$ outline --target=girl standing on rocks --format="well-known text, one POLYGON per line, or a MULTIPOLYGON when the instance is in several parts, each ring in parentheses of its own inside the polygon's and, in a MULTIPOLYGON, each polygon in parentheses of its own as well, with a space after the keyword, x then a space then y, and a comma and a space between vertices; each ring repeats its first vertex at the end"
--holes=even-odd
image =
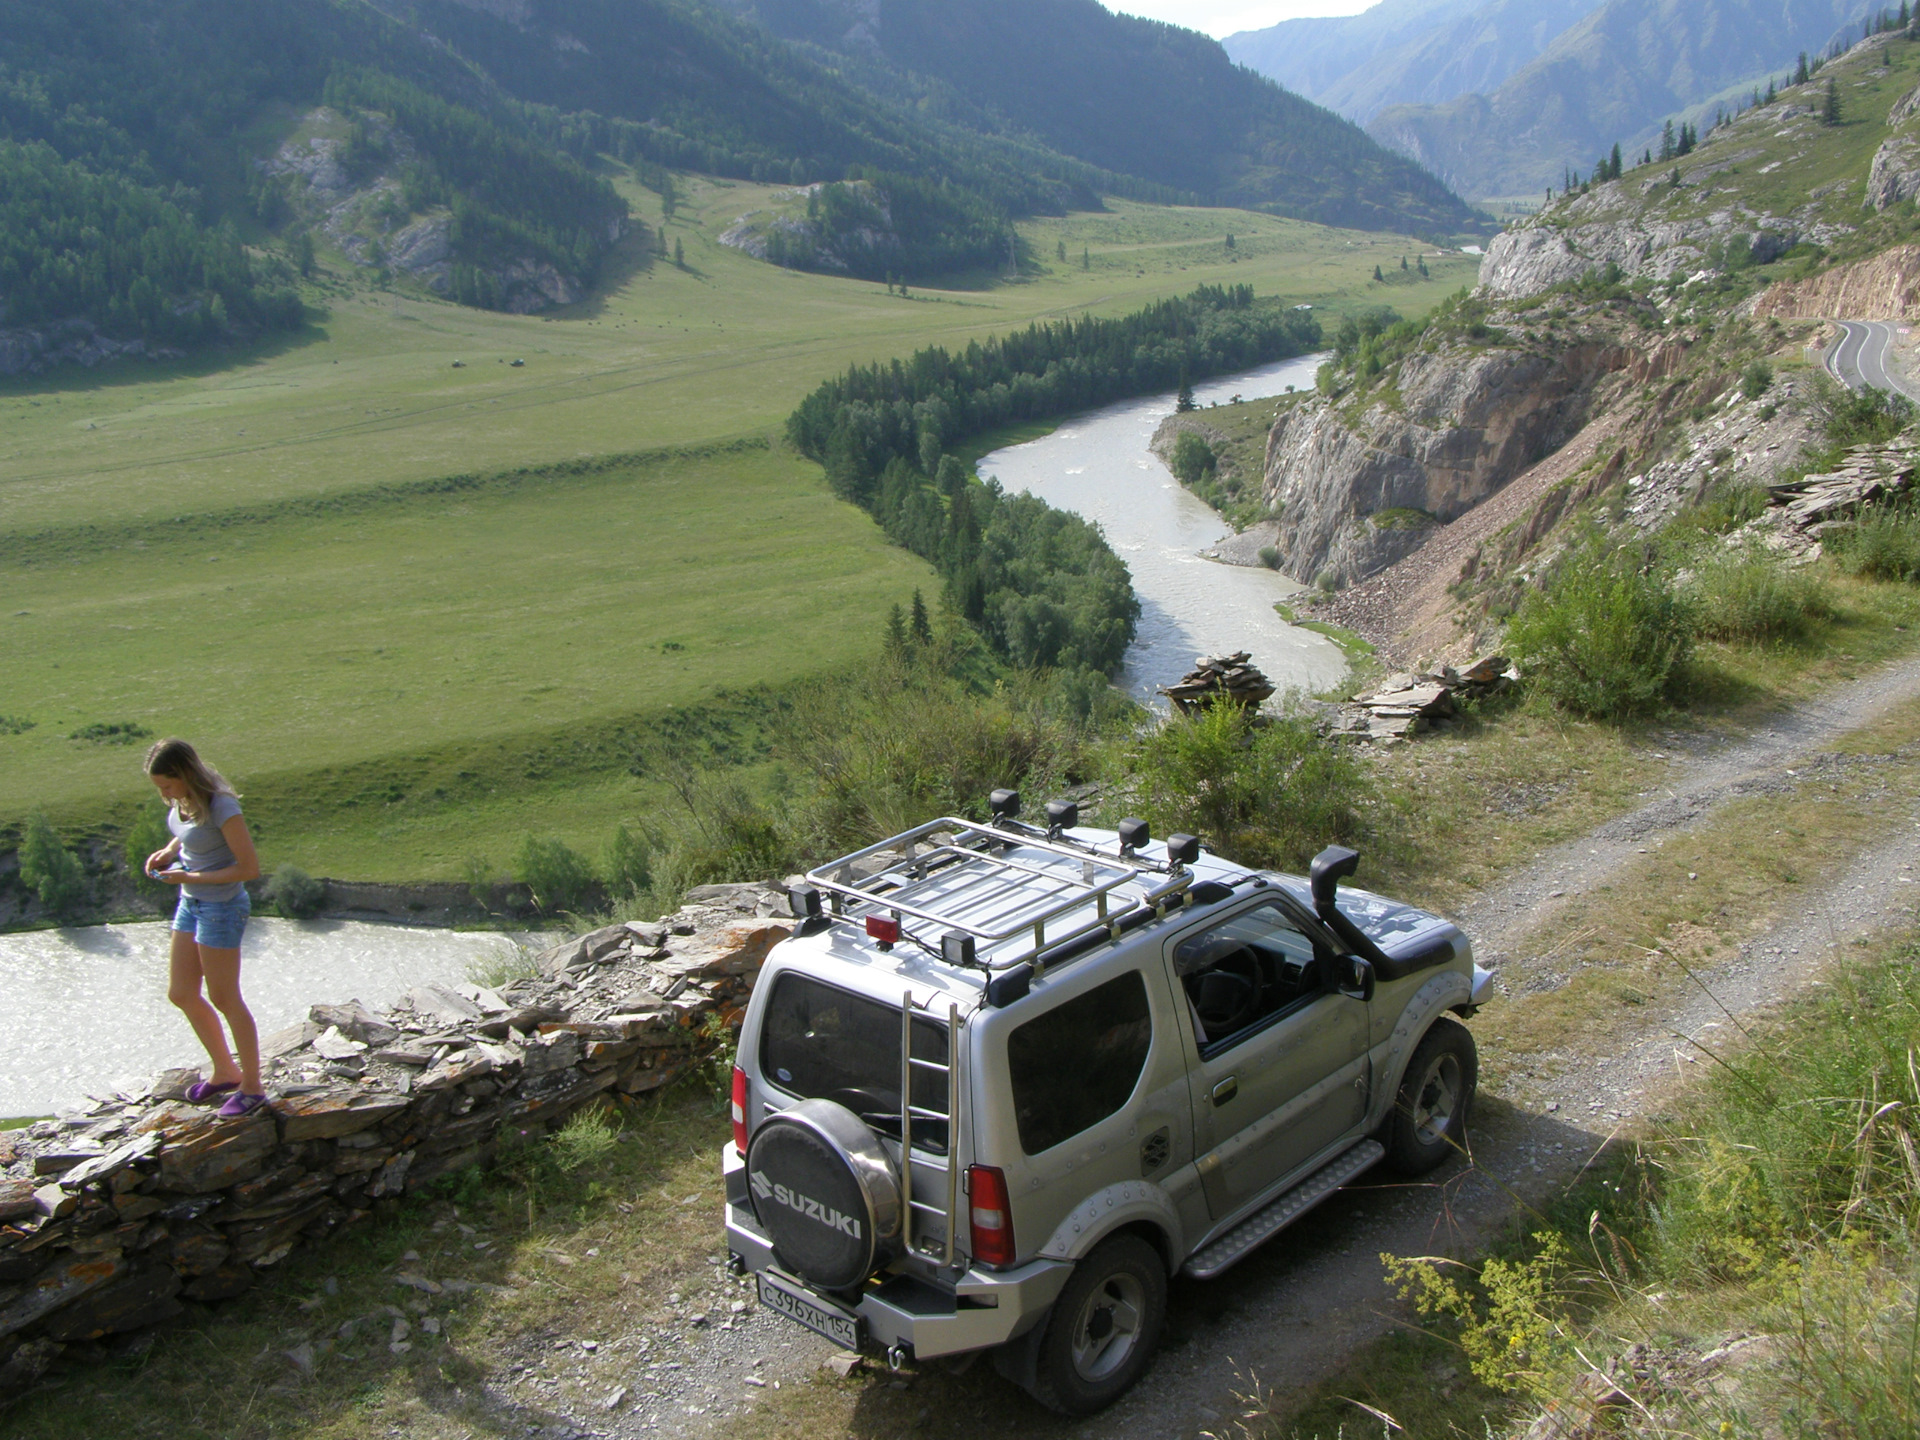
POLYGON ((240 943, 251 908, 245 883, 261 873, 255 848, 233 787, 184 740, 175 738, 155 743, 146 756, 144 770, 169 808, 167 824, 175 839, 146 859, 146 872, 152 879, 181 886, 181 896, 172 921, 169 998, 186 1016, 213 1064, 209 1076, 187 1088, 187 1099, 202 1104, 226 1094, 221 1116, 242 1117, 265 1105, 256 1025, 239 992, 240 943), (233 1037, 230 1051, 221 1018, 233 1037))

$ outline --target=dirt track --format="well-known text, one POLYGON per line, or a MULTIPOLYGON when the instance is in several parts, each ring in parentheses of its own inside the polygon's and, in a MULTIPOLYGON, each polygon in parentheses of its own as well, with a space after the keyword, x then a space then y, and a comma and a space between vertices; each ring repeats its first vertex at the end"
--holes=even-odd
MULTIPOLYGON (((1218 1281, 1174 1283, 1166 1344, 1143 1383, 1110 1413, 1072 1426, 1021 1403, 1007 1406, 1004 1383, 981 1365, 957 1383, 960 1396, 1007 1420, 1016 1433, 1102 1437, 1194 1436, 1232 1414, 1234 1385, 1248 1372, 1283 1390, 1307 1385, 1337 1370, 1355 1348, 1397 1321, 1390 1295, 1381 1281, 1377 1253, 1469 1252, 1513 1211, 1504 1187, 1531 1199, 1546 1195, 1582 1167, 1600 1145, 1691 1063, 1683 1035, 1714 1046, 1734 1015, 1769 1004, 1803 986, 1839 945, 1864 932, 1913 920, 1920 881, 1920 811, 1905 807, 1887 812, 1883 836, 1791 919, 1768 930, 1700 976, 1707 986, 1668 1006, 1649 1005, 1631 1043, 1606 1042, 1617 1053, 1577 1056, 1548 1080, 1520 1089, 1495 1072, 1482 1076, 1489 1097, 1475 1134, 1475 1167, 1453 1166, 1427 1185, 1362 1184, 1344 1192, 1218 1281)), ((1528 933, 1552 921, 1553 907, 1609 882, 1654 837, 1690 830, 1724 801, 1752 792, 1902 703, 1920 698, 1920 656, 1895 663, 1780 715, 1745 741, 1677 759, 1667 788, 1639 809, 1544 853, 1533 865, 1476 898, 1460 917, 1506 990, 1516 992, 1546 967, 1523 946, 1528 933)), ((832 1352, 796 1328, 763 1314, 749 1314, 725 1332, 707 1326, 678 1338, 676 1367, 632 1376, 630 1408, 553 1425, 554 1410, 521 1409, 545 1434, 635 1437, 725 1427, 728 1416, 756 1408, 779 1416, 792 1399, 771 1389, 806 1382, 832 1352)), ((534 1397, 495 1392, 495 1400, 517 1409, 534 1397)), ((715 1301, 747 1293, 717 1280, 715 1301)), ((921 1411, 933 1434, 946 1428, 921 1411)))

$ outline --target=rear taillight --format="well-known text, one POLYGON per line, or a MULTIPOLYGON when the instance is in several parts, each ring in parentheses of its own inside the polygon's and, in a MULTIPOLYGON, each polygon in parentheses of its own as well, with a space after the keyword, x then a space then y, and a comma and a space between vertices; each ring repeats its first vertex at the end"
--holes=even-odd
POLYGON ((973 1165, 968 1170, 968 1194, 970 1203, 972 1255, 975 1262, 998 1266, 1012 1265, 1015 1257, 1015 1244, 1007 1183, 1002 1171, 996 1167, 973 1165))
POLYGON ((737 1151, 744 1158, 748 1142, 747 1112, 748 1108, 748 1079, 744 1070, 737 1066, 732 1071, 731 1100, 731 1115, 734 1143, 737 1151))
POLYGON ((902 927, 900 920, 896 917, 876 916, 867 916, 865 923, 866 933, 883 947, 889 947, 900 940, 902 927))

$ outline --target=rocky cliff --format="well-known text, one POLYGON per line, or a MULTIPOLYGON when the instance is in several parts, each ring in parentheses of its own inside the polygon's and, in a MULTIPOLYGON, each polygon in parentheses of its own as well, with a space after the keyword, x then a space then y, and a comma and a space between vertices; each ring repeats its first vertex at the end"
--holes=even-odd
POLYGON ((1385 568, 1420 546, 1431 526, 1453 520, 1497 492, 1525 468, 1563 444, 1585 424, 1596 383, 1636 362, 1639 352, 1616 343, 1577 343, 1557 352, 1453 343, 1410 355, 1399 368, 1398 385, 1355 413, 1353 404, 1316 397, 1282 410, 1268 438, 1264 493, 1267 507, 1276 514, 1282 571, 1303 581, 1340 588, 1385 568))

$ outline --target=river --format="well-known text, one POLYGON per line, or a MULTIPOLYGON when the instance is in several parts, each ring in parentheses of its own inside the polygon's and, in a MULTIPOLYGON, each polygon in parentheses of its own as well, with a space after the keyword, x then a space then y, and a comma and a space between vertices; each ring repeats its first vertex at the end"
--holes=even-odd
MULTIPOLYGON (((147 922, 0 934, 0 993, 4 994, 6 1044, 0 1047, 0 1118, 51 1113, 90 1091, 137 1081, 165 1067, 206 1063, 185 1019, 167 1000, 169 938, 164 922, 147 922)), ((248 925, 243 951, 242 988, 263 1036, 304 1019, 310 1005, 358 998, 379 1011, 416 985, 466 983, 475 967, 513 958, 519 950, 508 936, 331 920, 299 922, 259 916, 248 925)))
MULTIPOLYGON (((1123 402, 1073 419, 1041 439, 992 452, 979 460, 978 474, 997 477, 1009 491, 1025 490, 1099 524, 1111 546, 1129 567, 1142 612, 1136 638, 1126 654, 1121 682, 1137 699, 1155 701, 1158 687, 1176 682, 1200 655, 1246 650, 1279 689, 1321 690, 1337 684, 1347 669, 1344 655, 1330 639, 1284 621, 1273 607, 1304 588, 1276 572, 1209 561, 1199 553, 1234 533, 1218 514, 1182 486, 1148 447, 1158 425, 1176 409, 1174 393, 1123 402)), ((1290 387, 1310 389, 1323 356, 1313 354, 1195 385, 1198 404, 1277 396, 1290 387)))

